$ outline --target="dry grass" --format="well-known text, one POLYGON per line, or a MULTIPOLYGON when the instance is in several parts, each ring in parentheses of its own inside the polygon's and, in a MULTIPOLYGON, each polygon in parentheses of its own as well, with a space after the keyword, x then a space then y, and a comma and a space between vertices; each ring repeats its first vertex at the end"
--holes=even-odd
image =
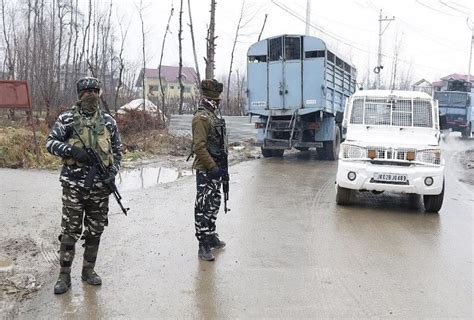
MULTIPOLYGON (((61 164, 61 159, 48 153, 45 147, 45 143, 49 130, 46 125, 41 125, 36 131, 39 155, 38 160, 35 154, 34 147, 34 141, 31 127, 0 127, 0 167, 15 168, 58 168, 61 164)), ((175 136, 170 134, 165 130, 150 130, 150 131, 133 134, 122 135, 123 148, 124 152, 124 160, 132 161, 142 159, 140 160, 151 158, 158 155, 186 156, 190 153, 191 142, 190 137, 182 136, 175 136)))
POLYGON ((27 127, 25 128, 20 128, 8 127, 0 128, 0 167, 17 168, 36 168, 40 167, 47 168, 54 168, 60 166, 60 159, 48 153, 45 147, 45 143, 47 135, 47 129, 41 126, 40 128, 37 128, 36 135, 38 150, 38 159, 35 154, 35 147, 32 129, 27 127))

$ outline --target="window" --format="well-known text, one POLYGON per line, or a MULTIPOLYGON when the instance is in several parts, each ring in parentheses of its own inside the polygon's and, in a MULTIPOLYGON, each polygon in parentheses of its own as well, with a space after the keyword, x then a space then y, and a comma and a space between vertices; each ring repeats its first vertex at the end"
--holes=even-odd
POLYGON ((327 60, 333 63, 334 63, 334 59, 335 57, 333 53, 329 51, 327 51, 327 60))
POLYGON ((248 58, 248 62, 251 63, 255 63, 266 62, 267 60, 267 56, 265 55, 257 55, 253 56, 249 56, 248 58))
POLYGON ((300 60, 301 58, 301 38, 299 37, 285 37, 285 60, 300 60))
POLYGON ((323 50, 318 50, 314 51, 309 51, 305 52, 305 58, 324 58, 325 56, 325 51, 323 50))
POLYGON ((149 92, 157 91, 159 90, 159 86, 157 85, 149 85, 149 92))
POLYGON ((270 39, 269 42, 269 60, 271 61, 275 61, 282 60, 282 37, 277 37, 279 38, 270 39))
POLYGON ((173 90, 174 89, 174 85, 170 85, 170 89, 173 90))

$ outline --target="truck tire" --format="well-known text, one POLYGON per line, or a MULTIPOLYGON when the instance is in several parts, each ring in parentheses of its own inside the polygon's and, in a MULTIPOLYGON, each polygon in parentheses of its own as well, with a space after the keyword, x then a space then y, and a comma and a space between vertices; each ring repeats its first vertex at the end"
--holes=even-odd
POLYGON ((274 157, 283 157, 284 151, 286 150, 282 149, 274 149, 272 150, 273 156, 274 157))
POLYGON ((346 205, 350 204, 350 200, 352 192, 352 190, 347 188, 341 187, 338 185, 337 184, 336 197, 336 203, 339 205, 346 205))
POLYGON ((273 155, 273 153, 271 149, 269 149, 261 147, 261 152, 264 158, 272 157, 273 155))
POLYGON ((341 139, 341 134, 338 126, 336 124, 335 131, 335 139, 332 141, 327 141, 323 142, 323 157, 328 160, 337 160, 338 158, 341 139))
POLYGON ((441 208, 443 203, 444 193, 444 182, 442 192, 438 195, 423 195, 424 206, 425 208, 425 212, 436 213, 438 213, 441 208))
POLYGON ((470 125, 468 126, 461 132, 461 136, 464 137, 470 137, 471 135, 471 127, 470 125))

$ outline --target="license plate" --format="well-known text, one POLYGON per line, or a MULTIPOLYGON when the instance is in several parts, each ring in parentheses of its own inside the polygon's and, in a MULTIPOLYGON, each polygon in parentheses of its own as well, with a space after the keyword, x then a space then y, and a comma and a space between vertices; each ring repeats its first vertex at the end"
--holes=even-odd
POLYGON ((407 180, 407 175, 390 173, 375 173, 374 176, 374 180, 378 181, 389 182, 406 182, 407 180))

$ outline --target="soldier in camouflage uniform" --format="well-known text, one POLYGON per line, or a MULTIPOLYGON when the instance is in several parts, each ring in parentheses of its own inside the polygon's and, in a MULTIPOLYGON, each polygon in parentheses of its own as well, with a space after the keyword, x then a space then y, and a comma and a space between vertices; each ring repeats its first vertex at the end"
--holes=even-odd
POLYGON ((223 87, 222 83, 214 80, 203 80, 200 87, 201 91, 201 98, 199 108, 195 113, 192 122, 193 146, 193 152, 196 156, 192 167, 196 170, 197 193, 195 204, 195 234, 199 242, 198 256, 203 260, 210 261, 214 260, 214 256, 211 249, 219 249, 225 246, 225 242, 220 240, 216 232, 216 227, 215 223, 221 202, 221 194, 220 190, 222 177, 226 172, 227 168, 223 168, 220 162, 224 152, 227 153, 227 142, 225 122, 222 118, 217 117, 216 112, 219 106, 220 97, 223 87))
POLYGON ((71 109, 64 112, 59 116, 52 130, 47 138, 46 147, 51 154, 61 157, 63 162, 60 180, 63 189, 62 198, 63 203, 60 242, 60 274, 54 288, 54 293, 59 294, 67 292, 71 285, 70 271, 75 252, 75 242, 80 239, 84 240, 84 250, 82 274, 82 280, 92 285, 101 285, 102 281, 100 277, 94 270, 101 235, 108 222, 107 216, 110 192, 105 184, 113 181, 120 167, 121 157, 121 141, 115 120, 108 114, 99 109, 100 81, 94 78, 89 77, 80 79, 77 83, 77 92, 79 100, 71 109), (77 136, 77 132, 82 137, 83 141, 97 152, 109 173, 105 182, 100 180, 88 154, 77 136))

